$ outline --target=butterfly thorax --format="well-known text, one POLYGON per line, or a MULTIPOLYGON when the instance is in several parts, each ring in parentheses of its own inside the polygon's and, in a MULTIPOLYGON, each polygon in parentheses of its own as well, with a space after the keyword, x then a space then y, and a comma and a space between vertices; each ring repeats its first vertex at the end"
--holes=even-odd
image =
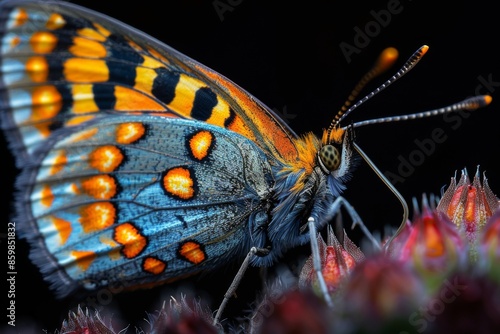
POLYGON ((295 193, 299 192, 305 187, 305 180, 313 171, 317 163, 317 153, 321 146, 321 142, 318 137, 312 133, 308 133, 305 135, 295 140, 294 144, 297 150, 297 156, 285 162, 282 169, 278 171, 278 175, 285 175, 286 178, 292 175, 298 179, 289 190, 295 193))
MULTIPOLYGON (((276 173, 278 180, 288 178, 295 179, 295 182, 287 190, 293 193, 302 193, 310 182, 309 179, 317 167, 330 180, 329 183, 343 183, 348 178, 352 165, 352 154, 351 141, 352 133, 342 128, 333 128, 335 129, 323 131, 322 140, 312 133, 307 133, 303 136, 294 140, 294 145, 297 151, 296 157, 284 161, 276 173)), ((337 189, 333 192, 337 194, 343 189, 337 189)))
POLYGON ((274 196, 268 224, 266 229, 268 246, 270 250, 269 254, 263 257, 255 258, 254 264, 260 266, 271 265, 288 250, 297 246, 305 244, 309 241, 310 236, 307 229, 307 219, 312 216, 317 220, 319 229, 332 218, 330 209, 333 202, 345 188, 344 183, 349 176, 348 172, 351 164, 351 154, 350 141, 342 130, 342 134, 337 131, 335 140, 325 144, 318 137, 311 133, 306 135, 295 142, 298 153, 298 158, 282 166, 276 173, 276 182, 273 190, 274 196))

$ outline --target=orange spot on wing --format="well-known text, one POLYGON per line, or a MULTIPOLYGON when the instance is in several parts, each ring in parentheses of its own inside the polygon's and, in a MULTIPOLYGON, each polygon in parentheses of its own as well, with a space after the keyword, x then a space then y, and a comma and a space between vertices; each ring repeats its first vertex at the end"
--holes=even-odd
POLYGON ((198 160, 202 160, 207 157, 209 151, 213 144, 214 136, 208 131, 200 131, 191 137, 189 141, 189 147, 193 156, 198 160))
POLYGON ((64 151, 60 151, 59 155, 55 158, 52 166, 49 172, 50 175, 54 175, 60 172, 64 167, 67 163, 67 157, 64 151))
POLYGON ((47 80, 49 68, 48 64, 44 56, 33 56, 26 61, 26 72, 33 82, 43 82, 47 80))
POLYGON ((14 18, 14 27, 17 27, 23 25, 27 21, 29 17, 25 9, 19 9, 16 14, 14 18))
POLYGON ((57 89, 53 86, 40 86, 33 89, 32 97, 33 109, 33 121, 45 120, 54 117, 60 111, 62 103, 62 98, 60 94, 57 89))
POLYGON ((38 86, 33 89, 32 94, 32 112, 31 121, 36 124, 34 125, 40 132, 42 136, 48 136, 51 132, 49 128, 51 122, 40 122, 45 120, 49 120, 57 115, 60 111, 62 107, 62 96, 54 86, 38 86))
POLYGON ((179 251, 179 255, 185 259, 186 260, 194 264, 198 264, 205 260, 206 259, 206 255, 201 245, 197 242, 192 241, 188 241, 183 243, 180 247, 179 251))
POLYGON ((106 173, 114 171, 123 161, 124 157, 121 151, 115 146, 110 145, 106 145, 98 148, 91 152, 89 156, 89 162, 90 166, 98 170, 98 171, 106 173))
POLYGON ((68 50, 74 55, 80 57, 102 58, 106 56, 107 53, 106 49, 100 42, 77 36, 73 37, 73 45, 68 50))
POLYGON ((32 50, 36 53, 46 54, 52 52, 56 45, 58 40, 56 36, 49 32, 40 31, 33 34, 30 39, 30 43, 32 50))
POLYGON ((75 258, 77 266, 83 271, 86 271, 90 266, 94 260, 95 260, 96 256, 95 252, 89 251, 73 251, 72 250, 71 255, 75 258))
POLYGON ((116 242, 108 237, 104 236, 101 235, 99 238, 100 242, 109 246, 113 248, 113 247, 117 247, 119 245, 116 242))
POLYGON ((136 111, 140 110, 157 111, 164 111, 165 107, 158 103, 154 100, 144 94, 132 89, 127 88, 120 86, 115 86, 115 96, 116 100, 115 109, 123 111, 136 111))
POLYGON ((53 13, 49 18, 46 24, 46 28, 52 30, 62 28, 66 23, 66 22, 62 16, 63 15, 61 15, 57 13, 53 13))
POLYGON ((74 183, 73 182, 70 186, 70 189, 69 190, 74 194, 80 194, 80 190, 76 184, 74 183))
POLYGON ((115 228, 114 233, 114 240, 123 246, 122 251, 123 255, 127 258, 133 258, 139 255, 143 251, 147 244, 147 238, 141 234, 139 230, 131 223, 123 223, 115 228))
POLYGON ((170 194, 185 200, 190 199, 195 195, 194 188, 194 181, 189 170, 185 168, 180 167, 176 167, 169 170, 165 175, 163 179, 164 188, 170 194))
POLYGON ((109 78, 109 70, 104 60, 96 59, 70 58, 64 62, 64 68, 63 72, 66 79, 71 82, 78 82, 82 83, 95 82, 106 82, 109 78))
POLYGON ((82 181, 82 188, 84 192, 93 197, 97 199, 102 199, 104 200, 112 198, 117 193, 117 187, 116 182, 114 178, 108 175, 97 175, 86 179, 82 181))
POLYGON ((116 141, 121 144, 129 144, 133 143, 142 138, 145 133, 145 126, 141 123, 134 122, 132 123, 124 123, 117 126, 116 133, 116 141))
POLYGON ((19 36, 15 36, 11 38, 8 43, 10 47, 11 48, 15 48, 21 41, 20 37, 19 36))
POLYGON ((161 274, 165 269, 166 267, 166 263, 156 258, 150 257, 148 257, 144 259, 143 266, 143 270, 147 272, 151 273, 155 275, 161 274))
POLYGON ((80 211, 80 216, 79 221, 82 226, 84 232, 88 233, 101 230, 106 228, 114 224, 116 217, 116 209, 111 203, 107 202, 99 202, 83 206, 80 211))
POLYGON ((107 245, 111 248, 108 252, 108 255, 111 260, 117 260, 121 258, 120 251, 120 250, 117 243, 113 240, 109 238, 104 236, 99 236, 99 241, 103 244, 107 245))
POLYGON ((51 217, 52 221, 59 234, 61 241, 61 245, 64 245, 69 237, 72 231, 72 227, 70 222, 67 221, 57 217, 51 217))
POLYGON ((54 200, 54 194, 53 194, 51 189, 50 186, 46 185, 45 185, 41 191, 41 204, 46 207, 50 207, 52 204, 54 200))

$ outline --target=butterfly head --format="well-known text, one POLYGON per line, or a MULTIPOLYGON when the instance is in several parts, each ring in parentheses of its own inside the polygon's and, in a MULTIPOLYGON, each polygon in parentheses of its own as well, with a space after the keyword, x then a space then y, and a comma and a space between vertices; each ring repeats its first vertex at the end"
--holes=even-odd
POLYGON ((344 128, 336 127, 329 130, 325 130, 323 133, 322 142, 317 154, 317 163, 323 172, 324 174, 331 175, 335 178, 342 178, 349 172, 351 165, 351 157, 352 149, 351 145, 352 141, 352 132, 350 128, 344 128))

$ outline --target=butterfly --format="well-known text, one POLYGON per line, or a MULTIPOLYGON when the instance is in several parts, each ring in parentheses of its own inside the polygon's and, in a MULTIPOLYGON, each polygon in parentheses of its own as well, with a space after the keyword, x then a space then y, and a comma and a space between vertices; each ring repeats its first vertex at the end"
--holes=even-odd
MULTIPOLYGON (((79 290, 94 291, 116 283, 131 289, 176 281, 199 273, 216 270, 234 261, 242 261, 252 248, 260 254, 249 258, 250 265, 260 267, 272 266, 289 250, 316 240, 314 230, 322 230, 331 220, 352 169, 354 150, 360 152, 353 140, 353 126, 341 127, 340 123, 348 112, 342 111, 320 137, 312 133, 299 136, 269 108, 229 79, 147 35, 112 18, 74 4, 58 1, 3 1, 0 6, 0 72, 1 76, 0 109, 1 125, 21 172, 16 184, 17 188, 15 218, 20 236, 31 244, 31 257, 58 298, 64 298, 79 290)), ((468 101, 445 110, 482 106, 489 101, 483 98, 468 101)), ((424 46, 409 60, 412 65, 426 51, 424 46)), ((405 74, 399 71, 392 81, 405 74)))

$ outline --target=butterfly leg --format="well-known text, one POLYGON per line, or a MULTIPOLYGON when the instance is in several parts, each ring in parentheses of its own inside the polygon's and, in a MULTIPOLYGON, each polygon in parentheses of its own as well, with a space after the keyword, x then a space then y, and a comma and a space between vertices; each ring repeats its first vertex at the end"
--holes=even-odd
POLYGON ((254 247, 252 247, 246 256, 243 262, 233 280, 230 286, 224 296, 224 298, 214 318, 213 324, 216 325, 218 324, 223 311, 225 308, 229 300, 233 295, 242 279, 249 265, 251 260, 254 256, 261 255, 266 255, 270 250, 254 247))
MULTIPOLYGON (((324 297, 325 301, 329 307, 333 307, 333 302, 326 285, 322 272, 321 258, 319 253, 317 226, 318 226, 314 217, 308 217, 308 224, 310 239, 313 264, 313 269, 316 273, 318 279, 318 283, 322 294, 324 297)), ((367 228, 356 211, 344 197, 338 197, 334 202, 330 210, 331 215, 340 215, 340 208, 343 206, 353 221, 352 228, 358 225, 367 237, 374 245, 377 249, 381 248, 380 244, 373 236, 367 228)))
POLYGON ((357 225, 361 229, 363 233, 371 242, 374 245, 375 249, 380 250, 381 246, 379 242, 372 234, 368 229, 357 212, 347 200, 343 197, 339 195, 333 203, 330 209, 332 216, 340 213, 340 209, 343 205, 350 217, 353 222, 351 228, 354 229, 357 225))
POLYGON ((311 247, 313 262, 313 268, 317 275, 319 285, 321 292, 324 297, 325 301, 329 307, 333 307, 333 302, 329 293, 328 292, 324 278, 322 272, 321 260, 319 252, 319 248, 317 240, 317 235, 315 218, 309 216, 308 220, 308 224, 311 241, 311 247))

